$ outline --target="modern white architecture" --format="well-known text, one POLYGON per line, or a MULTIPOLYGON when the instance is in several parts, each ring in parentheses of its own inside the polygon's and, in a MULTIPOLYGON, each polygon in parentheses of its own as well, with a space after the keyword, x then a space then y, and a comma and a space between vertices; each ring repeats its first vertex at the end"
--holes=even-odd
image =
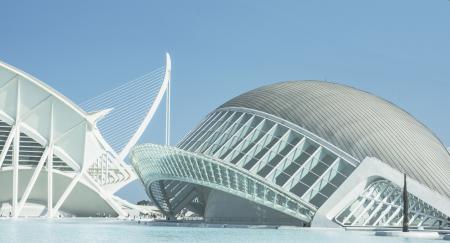
POLYGON ((402 196, 403 174, 407 175, 409 198, 409 224, 413 227, 420 226, 434 228, 450 226, 450 154, 438 138, 425 126, 405 111, 391 103, 376 96, 347 86, 319 81, 292 81, 265 86, 245 93, 227 102, 212 112, 175 147, 147 144, 135 146, 131 154, 132 163, 142 181, 149 196, 168 217, 174 218, 182 209, 188 209, 203 217, 206 222, 318 226, 367 227, 399 227, 402 223, 402 196))
POLYGON ((166 66, 149 74, 118 87, 88 101, 79 106, 38 79, 6 63, 0 61, 0 216, 16 217, 23 216, 45 216, 49 217, 66 216, 126 216, 133 205, 115 196, 113 194, 136 178, 133 168, 124 162, 131 148, 135 145, 150 121, 169 86, 171 65, 167 54, 166 66))

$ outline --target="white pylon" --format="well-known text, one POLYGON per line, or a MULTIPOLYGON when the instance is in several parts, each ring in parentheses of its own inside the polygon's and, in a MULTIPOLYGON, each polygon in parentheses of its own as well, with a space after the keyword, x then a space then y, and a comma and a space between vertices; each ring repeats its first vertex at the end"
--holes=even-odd
POLYGON ((171 81, 169 78, 168 86, 166 92, 166 124, 165 145, 169 146, 170 144, 170 122, 171 116, 170 111, 171 113, 170 107, 171 103, 170 99, 171 93, 171 81))

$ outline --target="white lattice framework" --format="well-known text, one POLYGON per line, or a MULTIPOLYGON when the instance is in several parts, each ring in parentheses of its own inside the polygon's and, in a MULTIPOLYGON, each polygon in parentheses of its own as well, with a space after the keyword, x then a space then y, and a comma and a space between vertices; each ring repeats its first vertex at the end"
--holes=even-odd
MULTIPOLYGON (((153 146, 139 146, 133 153, 132 160, 136 170, 145 184, 149 194, 161 207, 168 214, 174 215, 197 198, 197 193, 194 187, 190 186, 182 176, 185 172, 191 179, 190 184, 205 185, 201 178, 207 178, 216 182, 208 181, 210 187, 227 192, 233 191, 234 184, 223 184, 235 180, 230 178, 230 172, 211 173, 217 178, 212 180, 207 174, 208 170, 201 169, 203 165, 192 166, 183 164, 196 159, 191 157, 200 156, 200 161, 206 161, 218 166, 228 166, 234 170, 232 175, 242 173, 241 177, 237 176, 236 186, 246 180, 257 180, 261 185, 263 194, 256 202, 265 205, 275 205, 271 207, 306 222, 310 222, 314 213, 317 209, 351 173, 357 164, 354 159, 309 133, 302 131, 291 124, 283 124, 273 117, 253 111, 240 109, 222 109, 210 114, 199 126, 177 145, 180 155, 184 150, 193 154, 177 157, 163 149, 153 146), (186 168, 186 172, 180 171, 174 168, 186 168), (300 209, 300 213, 296 211, 288 208, 300 209), (228 185, 230 189, 224 189, 228 185)), ((238 191, 237 195, 246 198, 258 198, 258 190, 238 191)))
MULTIPOLYGON (((368 186, 359 197, 355 200, 336 217, 336 221, 343 226, 359 226, 382 227, 401 227, 403 220, 403 210, 402 189, 387 180, 377 180, 368 186)), ((431 227, 435 228, 442 227, 450 227, 450 221, 447 216, 417 197, 409 193, 408 199, 409 203, 409 225, 412 227, 431 227)))
POLYGON ((89 101, 91 107, 114 104, 106 109, 97 109, 87 112, 53 89, 34 77, 5 63, 0 62, 0 190, 0 216, 43 216, 51 217, 62 212, 72 215, 81 216, 119 215, 125 217, 124 204, 112 194, 136 178, 132 168, 123 161, 131 149, 139 139, 155 113, 163 97, 168 91, 171 67, 169 54, 167 56, 165 68, 161 68, 141 78, 125 84, 89 101), (140 96, 130 97, 126 100, 118 98, 137 88, 140 96), (43 205, 38 213, 29 211, 32 205, 43 205), (109 139, 104 139, 102 128, 109 139), (114 135, 114 131, 127 132, 114 135), (121 149, 115 150, 119 144, 121 149), (152 78, 158 72, 157 78, 152 78), (106 127, 113 128, 109 131, 106 127))
MULTIPOLYGON (((358 178, 363 175, 353 174, 361 162, 314 134, 296 125, 266 113, 244 108, 229 107, 218 109, 210 114, 174 148, 155 145, 139 145, 132 152, 132 162, 149 195, 167 216, 172 217, 185 208, 195 211, 199 207, 205 206, 202 197, 204 188, 221 191, 270 208, 310 224, 318 210, 334 195, 333 201, 349 197, 338 190, 350 178, 358 178)), ((396 224, 386 224, 371 218, 371 214, 382 209, 386 210, 383 199, 375 198, 371 201, 363 193, 364 207, 353 212, 359 219, 342 221, 334 217, 328 220, 337 222, 343 226, 397 226, 399 218, 394 219, 396 224)), ((439 222, 446 224, 446 215, 430 205, 419 199, 418 195, 411 194, 412 202, 420 202, 411 206, 411 223, 416 226, 425 225, 436 228, 439 222)), ((399 195, 398 186, 381 181, 376 184, 377 188, 382 185, 386 186, 390 192, 399 195)), ((386 211, 390 215, 399 210, 400 206, 396 200, 390 211, 386 211)), ((367 190, 371 192, 375 186, 369 186, 367 190)), ((386 195, 388 201, 393 195, 386 195)), ((201 214, 203 209, 196 212, 201 214)))

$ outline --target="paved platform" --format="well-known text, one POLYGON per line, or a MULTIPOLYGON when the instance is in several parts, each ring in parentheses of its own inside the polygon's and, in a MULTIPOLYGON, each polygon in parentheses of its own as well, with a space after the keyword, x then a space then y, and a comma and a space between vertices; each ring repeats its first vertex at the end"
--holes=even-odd
POLYGON ((377 231, 376 233, 375 231, 375 236, 383 236, 396 237, 411 238, 430 239, 440 239, 440 237, 438 233, 436 232, 422 232, 416 231, 410 232, 390 231, 377 231))

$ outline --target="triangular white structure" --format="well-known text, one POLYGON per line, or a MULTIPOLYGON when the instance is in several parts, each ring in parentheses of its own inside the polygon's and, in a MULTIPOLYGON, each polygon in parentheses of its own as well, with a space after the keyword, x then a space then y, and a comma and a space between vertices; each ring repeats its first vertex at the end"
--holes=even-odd
POLYGON ((112 194, 136 178, 132 168, 123 161, 130 149, 137 141, 144 131, 154 114, 168 86, 170 79, 170 58, 168 54, 163 76, 164 82, 158 88, 158 97, 138 97, 143 100, 150 99, 152 104, 147 108, 145 117, 122 150, 116 151, 98 128, 98 124, 114 112, 114 107, 109 107, 89 113, 38 79, 6 63, 0 62, 0 216, 43 216, 52 217, 64 215, 77 216, 127 216, 130 206, 112 194))

